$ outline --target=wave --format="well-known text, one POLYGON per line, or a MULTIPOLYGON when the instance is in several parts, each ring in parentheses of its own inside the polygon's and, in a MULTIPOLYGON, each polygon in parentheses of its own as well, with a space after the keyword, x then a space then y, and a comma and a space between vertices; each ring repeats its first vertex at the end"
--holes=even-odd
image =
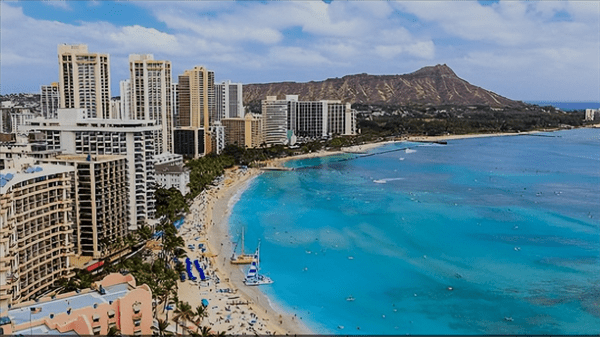
POLYGON ((406 178, 385 178, 387 179, 383 179, 373 180, 374 184, 375 183, 383 184, 389 182, 387 181, 391 181, 404 180, 406 178))

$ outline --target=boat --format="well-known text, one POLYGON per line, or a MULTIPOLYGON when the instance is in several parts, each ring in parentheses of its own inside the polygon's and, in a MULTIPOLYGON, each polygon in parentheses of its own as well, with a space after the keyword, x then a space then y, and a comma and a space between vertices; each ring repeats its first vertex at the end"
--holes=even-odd
POLYGON ((355 299, 352 295, 348 297, 347 296, 346 301, 354 301, 355 299))
POLYGON ((248 286, 255 286, 267 284, 272 284, 273 280, 267 276, 259 274, 260 248, 260 240, 253 258, 253 260, 247 272, 244 280, 244 284, 248 286))
POLYGON ((251 254, 244 254, 244 230, 242 227, 241 244, 241 253, 240 255, 236 255, 237 242, 233 250, 233 253, 230 259, 230 263, 233 264, 251 264, 253 260, 253 255, 251 254))

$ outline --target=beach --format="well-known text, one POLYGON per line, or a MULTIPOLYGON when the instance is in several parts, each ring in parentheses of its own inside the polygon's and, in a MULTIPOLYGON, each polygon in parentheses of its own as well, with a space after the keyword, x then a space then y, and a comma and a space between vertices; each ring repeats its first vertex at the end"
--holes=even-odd
MULTIPOLYGON (((228 334, 309 334, 313 333, 295 313, 285 311, 271 302, 267 296, 257 287, 243 285, 244 274, 249 265, 234 265, 229 261, 233 251, 233 244, 238 238, 229 236, 229 216, 235 203, 254 178, 263 171, 256 168, 243 169, 234 168, 227 170, 216 186, 205 191, 193 201, 184 224, 178 231, 185 241, 186 252, 192 260, 197 258, 211 277, 211 281, 196 283, 189 281, 179 282, 179 299, 190 303, 193 309, 201 304, 202 299, 208 300, 208 315, 203 321, 201 325, 210 327, 213 332, 224 331, 228 334), (196 248, 192 250, 188 248, 189 244, 197 247, 201 242, 207 249, 203 254, 196 248), (219 278, 219 283, 214 282, 219 278)), ((399 141, 386 141, 352 146, 336 151, 322 151, 272 160, 264 164, 269 167, 281 167, 287 160, 327 156, 345 153, 363 153, 383 145, 399 141)), ((534 133, 505 133, 456 135, 429 137, 410 137, 401 141, 430 142, 465 138, 507 136, 534 133)), ((190 323, 188 327, 195 330, 196 326, 190 323)))
MULTIPOLYGON (((260 290, 258 286, 247 286, 243 284, 244 274, 249 265, 234 265, 229 262, 233 249, 232 240, 238 240, 230 237, 228 221, 230 212, 236 198, 261 171, 257 169, 235 169, 228 169, 218 185, 196 197, 184 224, 179 231, 185 242, 186 251, 191 259, 198 258, 203 266, 206 266, 205 273, 218 276, 219 284, 215 283, 213 276, 211 281, 198 284, 190 281, 179 282, 179 299, 188 302, 194 308, 200 305, 203 298, 208 301, 208 315, 203 321, 203 325, 209 326, 213 332, 224 331, 228 334, 302 334, 312 333, 304 324, 291 313, 284 313, 282 309, 274 305, 260 290), (200 243, 205 244, 207 249, 203 254, 198 249, 190 250, 187 245, 196 246, 200 243)), ((195 325, 188 324, 190 328, 195 330, 195 325)))

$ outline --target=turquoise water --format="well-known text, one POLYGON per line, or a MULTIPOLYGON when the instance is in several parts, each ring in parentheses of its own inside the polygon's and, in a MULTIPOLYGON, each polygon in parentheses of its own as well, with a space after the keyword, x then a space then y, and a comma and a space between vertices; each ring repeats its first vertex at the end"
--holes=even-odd
POLYGON ((409 151, 397 151, 361 158, 350 154, 289 162, 295 171, 264 173, 253 181, 232 210, 230 232, 234 237, 242 225, 246 227, 247 250, 252 250, 256 241, 261 238, 261 270, 275 280, 275 284, 260 287, 272 300, 299 317, 317 333, 355 334, 598 334, 600 330, 600 129, 580 129, 542 134, 552 137, 520 136, 451 140, 446 146, 414 143, 398 143, 376 148, 373 153, 411 147, 409 151))

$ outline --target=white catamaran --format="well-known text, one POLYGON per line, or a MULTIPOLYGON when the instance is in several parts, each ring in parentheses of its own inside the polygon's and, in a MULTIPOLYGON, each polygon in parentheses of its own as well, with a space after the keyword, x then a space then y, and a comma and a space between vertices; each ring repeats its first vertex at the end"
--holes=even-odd
POLYGON ((266 276, 259 274, 259 264, 260 258, 259 254, 260 248, 260 242, 259 242, 251 264, 247 272, 244 280, 244 284, 248 286, 254 286, 268 284, 272 284, 273 280, 266 276))

